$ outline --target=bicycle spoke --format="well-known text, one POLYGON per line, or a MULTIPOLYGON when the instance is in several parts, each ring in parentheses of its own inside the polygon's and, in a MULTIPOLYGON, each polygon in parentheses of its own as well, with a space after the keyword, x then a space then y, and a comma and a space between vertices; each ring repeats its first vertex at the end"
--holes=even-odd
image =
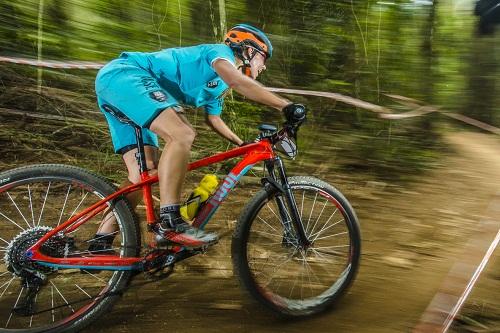
POLYGON ((339 255, 339 253, 334 253, 336 254, 325 251, 319 251, 313 248, 311 248, 311 249, 318 258, 318 255, 321 259, 327 262, 333 263, 337 261, 329 259, 324 255, 327 255, 333 257, 338 257, 339 255))
POLYGON ((76 287, 91 299, 92 299, 92 296, 88 293, 82 288, 77 284, 75 284, 76 287))
POLYGON ((21 211, 18 206, 12 198, 9 192, 6 192, 7 195, 11 201, 14 205, 17 210, 25 222, 28 226, 28 228, 31 228, 31 226, 28 222, 24 215, 21 211))
MULTIPOLYGON (((303 272, 300 274, 304 275, 305 272, 308 280, 308 285, 309 289, 311 292, 311 296, 314 295, 314 291, 312 289, 312 282, 309 274, 307 274, 308 264, 306 259, 304 253, 301 253, 301 254, 303 258, 303 272)), ((303 283, 302 281, 301 290, 301 299, 303 298, 302 293, 303 283)), ((318 281, 319 283, 319 280, 318 281)), ((320 283, 321 285, 321 282, 320 283)))
POLYGON ((269 224, 263 219, 259 216, 257 216, 260 221, 261 221, 270 228, 275 231, 279 231, 277 229, 273 227, 269 224))
POLYGON ((102 282, 107 283, 106 281, 99 277, 89 272, 88 270, 82 269, 82 271, 92 276, 96 279, 102 281, 102 282))
MULTIPOLYGON (((108 236, 117 234, 120 231, 116 231, 111 233, 110 233, 102 235, 103 236, 95 237, 94 239, 94 237, 85 241, 86 243, 94 241, 108 236)), ((93 252, 95 252, 94 250, 93 252)))
MULTIPOLYGON (((30 322, 29 327, 32 327, 33 319, 34 316, 32 315, 30 318, 30 322)), ((38 295, 39 294, 35 295, 35 297, 33 305, 35 305, 37 300, 38 295)))
POLYGON ((33 225, 35 225, 34 211, 33 209, 32 198, 31 193, 30 186, 28 183, 28 192, 30 204, 30 209, 32 217, 33 225))
POLYGON ((53 287, 54 287, 56 291, 61 297, 68 306, 73 313, 75 312, 72 306, 71 306, 63 295, 57 287, 52 281, 49 281, 53 287))
POLYGON ((52 321, 54 324, 55 320, 55 316, 54 303, 54 289, 52 285, 51 288, 51 309, 52 321))
POLYGON ((0 237, 1 242, 2 241, 8 245, 11 243, 8 242, 4 239, 0 237))
POLYGON ((41 210, 39 218, 37 224, 38 225, 40 224, 41 218, 42 217, 45 206, 49 191, 50 191, 51 182, 49 182, 48 186, 44 199, 41 210))
MULTIPOLYGON (((25 231, 26 229, 22 227, 15 222, 11 219, 2 213, 0 211, 0 215, 6 219, 10 222, 18 227, 22 230, 25 231)), ((4 240, 7 244, 9 243, 4 240)))
POLYGON ((309 225, 310 221, 310 219, 311 219, 315 204, 317 199, 318 193, 316 193, 315 196, 312 207, 311 206, 310 214, 308 220, 306 224, 306 231, 309 225))
POLYGON ((337 248, 348 247, 351 245, 348 244, 346 245, 337 245, 331 246, 319 247, 315 247, 316 251, 318 249, 333 248, 337 248))
MULTIPOLYGON (((300 277, 296 277, 293 284, 288 297, 291 298, 293 293, 293 291, 297 282, 297 281, 299 278, 300 277)), ((302 292, 302 275, 303 277, 302 270, 300 275, 301 281, 301 294, 302 292)), ((276 290, 279 290, 277 287, 276 290)), ((302 298, 302 295, 301 296, 302 298)))
POLYGON ((74 215, 80 207, 83 202, 86 198, 88 194, 88 193, 87 191, 77 206, 72 213, 69 218, 73 217, 74 215))
POLYGON ((274 237, 278 237, 280 238, 283 236, 280 234, 274 234, 261 231, 253 231, 256 233, 260 234, 269 235, 274 237))
POLYGON ((267 287, 271 282, 273 278, 276 274, 281 268, 281 267, 287 263, 291 260, 292 260, 293 256, 294 254, 295 256, 296 251, 294 251, 294 253, 288 257, 289 258, 277 266, 275 268, 271 273, 271 275, 268 281, 264 285, 264 287, 267 287))
MULTIPOLYGON (((320 288, 325 284, 318 278, 317 274, 315 274, 312 268, 307 260, 304 255, 304 263, 306 270, 307 270, 311 273, 312 273, 312 276, 317 282, 317 287, 321 287, 320 288)), ((312 280, 311 279, 311 274, 308 274, 307 274, 309 282, 309 288, 311 291, 311 296, 314 295, 313 286, 314 284, 312 280)))
POLYGON ((344 232, 333 234, 328 236, 320 237, 318 238, 319 235, 314 238, 313 241, 314 243, 314 241, 328 238, 335 237, 341 235, 347 234, 347 230, 346 232, 344 232))
POLYGON ((300 214, 300 218, 302 222, 303 213, 303 209, 305 196, 305 190, 303 190, 302 193, 301 207, 300 214))
MULTIPOLYGON (((313 226, 309 232, 312 233, 315 229, 318 222, 321 217, 324 210, 329 201, 327 200, 325 200, 325 202, 321 211, 313 226)), ((306 232, 308 232, 307 229, 306 232)))
POLYGON ((66 206, 67 202, 71 187, 71 184, 68 185, 68 190, 67 190, 63 205, 60 216, 58 221, 57 226, 59 226, 62 219, 63 214, 66 206))
POLYGON ((278 216, 274 211, 269 205, 269 202, 267 202, 266 205, 267 207, 273 214, 278 220, 279 221, 281 221, 281 218, 279 217, 278 216))
POLYGON ((16 277, 12 277, 11 280, 8 281, 1 286, 0 285, 0 289, 4 287, 3 286, 7 285, 3 291, 0 295, 0 299, 2 298, 6 291, 9 287, 12 282, 15 278, 16 277))
MULTIPOLYGON (((22 287, 17 299, 12 310, 15 308, 16 308, 17 305, 24 290, 24 287, 22 287)), ((5 328, 7 328, 9 324, 13 314, 13 311, 11 311, 9 317, 5 326, 5 328)))
POLYGON ((330 219, 323 225, 322 229, 316 233, 315 233, 309 236, 311 237, 314 237, 320 234, 320 233, 325 231, 338 224, 343 221, 344 221, 344 218, 342 218, 342 219, 327 227, 325 227, 330 219))
MULTIPOLYGON (((276 267, 277 263, 279 263, 281 258, 286 260, 292 256, 294 255, 289 255, 270 255, 269 250, 265 250, 264 262, 260 262, 261 266, 269 266, 276 267)), ((249 260, 249 264, 253 262, 253 263, 258 264, 258 260, 264 259, 262 258, 264 257, 256 257, 258 258, 251 259, 249 260)))

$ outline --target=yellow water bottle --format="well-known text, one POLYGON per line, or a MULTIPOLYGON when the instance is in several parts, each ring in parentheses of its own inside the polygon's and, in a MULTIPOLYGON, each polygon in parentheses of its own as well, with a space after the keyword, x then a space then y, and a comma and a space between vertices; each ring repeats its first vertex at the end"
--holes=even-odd
POLYGON ((194 219, 199 211, 201 206, 215 191, 218 185, 218 179, 216 175, 212 174, 206 174, 202 179, 197 187, 193 191, 184 205, 180 207, 180 212, 182 216, 186 221, 190 221, 194 219))

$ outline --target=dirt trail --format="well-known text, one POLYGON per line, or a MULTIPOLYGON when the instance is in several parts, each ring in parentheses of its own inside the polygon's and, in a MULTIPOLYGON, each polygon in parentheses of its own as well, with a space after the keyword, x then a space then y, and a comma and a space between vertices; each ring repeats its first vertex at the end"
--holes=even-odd
MULTIPOLYGON (((299 321, 278 321, 245 295, 232 275, 228 237, 206 255, 188 260, 177 267, 176 273, 166 280, 130 290, 110 313, 86 331, 94 332, 235 332, 408 332, 415 326, 469 237, 473 235, 478 222, 485 217, 488 206, 500 187, 500 139, 488 135, 462 132, 444 135, 453 152, 442 158, 440 166, 422 175, 419 180, 404 188, 396 185, 370 182, 361 185, 347 176, 339 183, 337 174, 325 178, 339 187, 353 203, 361 222, 363 234, 363 257, 358 277, 350 291, 334 309, 321 316, 299 321)), ((470 314, 477 319, 500 323, 500 301, 498 295, 500 284, 500 271, 498 257, 490 263, 462 313, 470 314), (476 316, 478 305, 483 309, 480 315, 476 316)), ((228 207, 218 215, 221 220, 235 221, 236 215, 228 207)), ((141 283, 141 278, 133 283, 141 283)))

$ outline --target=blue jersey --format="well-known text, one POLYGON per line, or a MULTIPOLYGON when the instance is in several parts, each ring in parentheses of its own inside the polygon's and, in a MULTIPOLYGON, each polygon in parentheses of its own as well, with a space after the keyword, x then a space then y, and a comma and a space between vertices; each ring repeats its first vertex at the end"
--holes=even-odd
POLYGON ((179 102, 196 107, 205 107, 207 114, 218 115, 222 112, 223 98, 228 86, 218 75, 213 68, 214 61, 218 59, 226 59, 234 65, 236 60, 230 47, 224 44, 203 44, 195 46, 178 48, 171 48, 152 53, 132 52, 123 52, 119 58, 126 58, 133 61, 142 68, 147 70, 154 76, 161 87, 167 91, 179 102))
POLYGON ((214 61, 218 59, 225 59, 235 65, 235 59, 232 50, 224 44, 207 44, 197 46, 181 48, 173 48, 151 53, 133 52, 123 52, 119 58, 112 61, 105 66, 98 72, 95 85, 99 106, 104 113, 108 122, 113 143, 116 151, 122 153, 135 146, 135 130, 130 126, 122 123, 112 115, 105 111, 104 105, 112 106, 117 109, 142 129, 145 144, 158 146, 157 135, 150 131, 149 127, 152 122, 163 110, 181 104, 185 104, 197 107, 204 107, 206 112, 211 115, 219 115, 222 110, 224 94, 228 89, 227 85, 217 74, 213 68, 214 61))

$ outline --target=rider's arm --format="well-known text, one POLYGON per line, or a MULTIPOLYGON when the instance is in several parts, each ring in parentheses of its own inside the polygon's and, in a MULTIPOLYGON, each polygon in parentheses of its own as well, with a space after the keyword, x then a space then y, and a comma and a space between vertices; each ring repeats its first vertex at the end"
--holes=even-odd
POLYGON ((219 115, 213 115, 207 114, 206 117, 206 121, 209 126, 216 131, 219 135, 237 145, 241 145, 243 142, 225 123, 220 117, 219 115))
POLYGON ((291 102, 267 90, 260 84, 256 81, 244 75, 231 63, 223 59, 220 59, 213 62, 213 67, 217 73, 228 86, 236 91, 250 99, 272 107, 276 109, 281 110, 291 102))

